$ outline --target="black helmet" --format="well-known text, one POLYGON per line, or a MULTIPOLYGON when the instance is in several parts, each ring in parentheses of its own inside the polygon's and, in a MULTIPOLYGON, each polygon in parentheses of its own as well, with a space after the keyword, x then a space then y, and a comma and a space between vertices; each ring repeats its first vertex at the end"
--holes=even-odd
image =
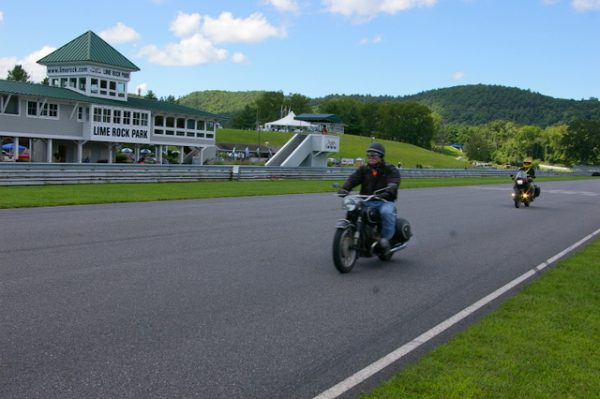
POLYGON ((385 149, 383 145, 375 142, 370 144, 367 150, 367 152, 371 151, 379 153, 382 156, 380 157, 384 157, 385 153, 385 149))

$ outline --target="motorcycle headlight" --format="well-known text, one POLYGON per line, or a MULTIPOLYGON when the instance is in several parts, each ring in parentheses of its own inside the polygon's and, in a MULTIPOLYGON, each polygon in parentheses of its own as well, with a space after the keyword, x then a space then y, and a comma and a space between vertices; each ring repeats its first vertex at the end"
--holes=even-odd
POLYGON ((348 211, 353 211, 356 209, 357 205, 358 202, 356 197, 352 196, 346 196, 343 201, 343 208, 348 211))
POLYGON ((522 179, 517 179, 517 181, 516 181, 518 185, 522 185, 524 184, 524 180, 522 179))

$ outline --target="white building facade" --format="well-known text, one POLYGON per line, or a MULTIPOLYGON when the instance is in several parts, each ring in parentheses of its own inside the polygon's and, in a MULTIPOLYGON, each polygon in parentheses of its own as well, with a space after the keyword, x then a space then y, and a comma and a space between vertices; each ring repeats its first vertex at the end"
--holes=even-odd
POLYGON ((11 148, 3 151, 4 160, 22 160, 25 150, 28 154, 27 160, 35 162, 115 162, 119 152, 124 146, 131 149, 138 159, 140 150, 151 151, 160 163, 167 147, 179 153, 179 162, 184 162, 184 156, 200 163, 214 156, 216 150, 215 143, 216 126, 223 118, 217 115, 173 103, 148 99, 128 94, 128 85, 131 74, 139 69, 93 32, 88 31, 37 62, 47 67, 48 85, 0 80, 0 141, 4 144, 11 143, 11 148))

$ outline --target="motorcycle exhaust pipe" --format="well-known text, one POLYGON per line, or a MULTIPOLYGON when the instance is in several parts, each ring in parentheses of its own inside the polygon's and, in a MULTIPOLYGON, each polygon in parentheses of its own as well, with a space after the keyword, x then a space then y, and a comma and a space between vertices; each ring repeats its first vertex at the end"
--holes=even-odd
POLYGON ((408 242, 406 242, 399 245, 392 247, 390 251, 392 253, 398 252, 398 251, 402 250, 407 247, 408 242))

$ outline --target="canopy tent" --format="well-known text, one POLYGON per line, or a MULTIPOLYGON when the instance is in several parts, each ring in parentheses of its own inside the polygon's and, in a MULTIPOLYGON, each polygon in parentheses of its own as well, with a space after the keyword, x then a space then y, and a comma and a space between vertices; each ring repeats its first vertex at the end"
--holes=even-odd
POLYGON ((296 114, 291 110, 285 117, 273 122, 269 122, 265 124, 265 130, 276 130, 280 128, 290 128, 294 129, 298 128, 302 128, 305 130, 313 126, 311 123, 305 121, 295 120, 296 114))
POLYGON ((333 114, 312 114, 304 113, 295 117, 296 120, 304 121, 310 123, 314 126, 319 126, 319 130, 324 133, 331 133, 344 134, 344 125, 341 119, 337 115, 333 114))

